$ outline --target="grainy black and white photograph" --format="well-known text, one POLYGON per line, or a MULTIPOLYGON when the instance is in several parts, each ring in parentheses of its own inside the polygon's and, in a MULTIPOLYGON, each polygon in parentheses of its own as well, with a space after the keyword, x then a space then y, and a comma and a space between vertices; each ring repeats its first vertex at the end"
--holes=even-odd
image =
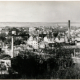
POLYGON ((0 79, 80 79, 80 1, 0 1, 0 79))

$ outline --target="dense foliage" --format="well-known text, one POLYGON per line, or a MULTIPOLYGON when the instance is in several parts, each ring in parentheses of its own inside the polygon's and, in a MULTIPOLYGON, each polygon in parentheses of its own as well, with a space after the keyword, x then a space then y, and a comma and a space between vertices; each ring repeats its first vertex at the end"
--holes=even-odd
POLYGON ((57 74, 59 70, 60 72, 61 68, 62 70, 66 70, 67 68, 72 66, 73 64, 71 57, 71 53, 70 55, 71 51, 70 50, 59 48, 54 49, 56 50, 49 50, 51 51, 47 50, 50 52, 45 53, 45 55, 39 54, 41 55, 38 55, 33 52, 28 51, 24 51, 20 52, 20 54, 16 57, 12 59, 12 68, 16 71, 21 75, 21 78, 23 75, 23 79, 25 75, 25 78, 61 78, 59 77, 60 75, 61 74, 57 74), (56 54, 56 56, 51 57, 50 55, 52 54, 56 54), (49 55, 45 57, 49 57, 45 59, 45 58, 44 56, 46 55, 49 54, 49 55))

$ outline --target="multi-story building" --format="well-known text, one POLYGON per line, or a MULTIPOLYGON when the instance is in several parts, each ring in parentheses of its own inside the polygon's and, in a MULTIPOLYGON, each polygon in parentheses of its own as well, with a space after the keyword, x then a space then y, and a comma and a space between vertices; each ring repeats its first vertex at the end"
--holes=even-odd
POLYGON ((31 35, 27 41, 27 44, 32 46, 34 50, 35 49, 38 49, 38 40, 37 40, 35 36, 35 38, 32 36, 31 35))

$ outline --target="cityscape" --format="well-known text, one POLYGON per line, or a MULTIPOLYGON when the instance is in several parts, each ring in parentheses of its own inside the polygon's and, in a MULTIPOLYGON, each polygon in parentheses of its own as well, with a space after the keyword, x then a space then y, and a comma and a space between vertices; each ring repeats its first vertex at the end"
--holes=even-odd
POLYGON ((50 24, 48 23, 44 23, 46 24, 42 26, 42 24, 38 23, 39 24, 38 26, 34 25, 34 24, 38 24, 35 22, 33 25, 31 22, 31 25, 33 26, 28 25, 30 24, 29 22, 27 27, 27 24, 24 28, 24 26, 11 27, 11 26, 7 24, 3 27, 0 27, 0 78, 3 79, 73 79, 80 78, 79 70, 80 60, 80 27, 78 26, 72 26, 70 21, 69 19, 66 23, 66 24, 63 22, 58 22, 50 24))

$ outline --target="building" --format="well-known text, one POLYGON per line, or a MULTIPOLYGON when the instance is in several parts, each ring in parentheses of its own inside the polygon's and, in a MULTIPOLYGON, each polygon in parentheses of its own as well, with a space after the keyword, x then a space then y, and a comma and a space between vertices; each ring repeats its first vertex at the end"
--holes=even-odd
POLYGON ((33 47, 33 49, 38 49, 38 40, 32 36, 31 35, 27 41, 27 45, 29 45, 33 47))
POLYGON ((13 57, 13 54, 11 49, 10 48, 9 50, 7 45, 2 48, 2 49, 6 55, 8 55, 12 57, 13 57))
POLYGON ((55 42, 60 43, 61 43, 65 42, 64 38, 60 38, 59 40, 58 36, 55 40, 55 42))
POLYGON ((49 37, 49 35, 47 36, 45 36, 43 40, 45 42, 50 43, 54 43, 54 37, 49 37))
POLYGON ((49 43, 49 39, 46 35, 44 38, 44 42, 45 42, 49 43))
POLYGON ((41 49, 45 49, 45 45, 46 46, 44 41, 41 41, 39 44, 39 48, 41 49))
POLYGON ((35 28, 33 27, 29 27, 29 34, 32 34, 34 32, 35 28))

